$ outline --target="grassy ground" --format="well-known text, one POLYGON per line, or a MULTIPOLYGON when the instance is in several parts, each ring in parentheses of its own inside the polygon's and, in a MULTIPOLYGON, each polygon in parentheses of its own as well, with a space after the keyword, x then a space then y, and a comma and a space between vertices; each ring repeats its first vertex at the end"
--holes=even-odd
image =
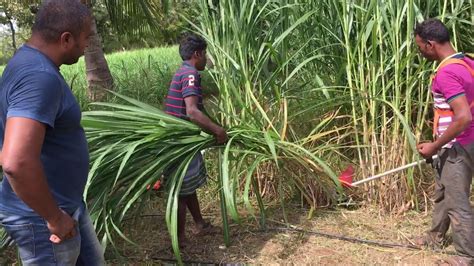
MULTIPOLYGON (((255 220, 249 218, 238 225, 233 223, 231 231, 232 242, 230 247, 225 248, 222 235, 218 233, 201 237, 195 237, 188 231, 190 242, 183 251, 183 259, 188 262, 211 263, 287 264, 292 263, 299 265, 318 263, 326 265, 343 265, 364 264, 377 265, 398 264, 433 265, 437 260, 448 257, 447 252, 453 252, 452 246, 441 252, 437 252, 426 250, 413 250, 405 248, 391 248, 328 238, 308 232, 278 231, 271 230, 265 231, 260 230, 255 220)), ((341 209, 325 210, 319 210, 313 218, 307 219, 308 211, 294 206, 289 213, 289 222, 294 225, 305 230, 322 232, 346 237, 398 244, 408 244, 410 238, 420 234, 429 227, 430 221, 429 213, 408 212, 400 216, 381 215, 376 208, 366 207, 356 210, 341 209)), ((169 247, 170 243, 161 210, 155 210, 130 222, 127 232, 133 240, 140 243, 140 247, 136 248, 128 244, 119 245, 124 258, 122 260, 109 258, 109 262, 113 264, 159 264, 165 262, 173 262, 174 257, 169 247)), ((212 206, 204 205, 204 212, 207 218, 215 224, 220 224, 219 211, 212 206)), ((268 223, 269 228, 283 227, 283 219, 277 215, 272 215, 268 223)), ((281 213, 277 209, 273 213, 281 213)))
MULTIPOLYGON (((325 233, 349 238, 395 244, 410 245, 413 237, 420 235, 431 226, 431 202, 420 211, 407 210, 396 213, 388 213, 381 210, 379 206, 368 204, 360 208, 320 208, 313 212, 296 203, 289 203, 286 207, 289 224, 308 232, 282 231, 272 229, 286 227, 279 205, 268 205, 267 210, 267 231, 262 230, 257 219, 244 210, 240 210, 243 217, 241 224, 231 223, 231 246, 225 247, 221 230, 208 236, 197 237, 192 234, 193 218, 188 214, 187 235, 190 243, 182 250, 183 258, 186 262, 215 263, 276 264, 290 264, 357 265, 433 265, 439 260, 450 256, 454 251, 452 244, 443 250, 436 251, 428 250, 418 250, 400 247, 393 248, 365 243, 348 241, 321 235, 314 232, 325 233)), ((107 256, 110 264, 155 265, 174 262, 174 256, 170 248, 170 241, 164 218, 165 202, 160 194, 156 193, 140 214, 127 221, 126 234, 140 246, 136 247, 120 240, 117 248, 123 256, 120 260, 109 250, 107 256)), ((204 217, 218 227, 222 224, 219 207, 219 202, 215 200, 218 192, 214 171, 210 169, 211 178, 205 188, 198 191, 204 217)), ((470 200, 474 207, 474 195, 470 200)))
MULTIPOLYGON (((432 265, 439 259, 447 258, 454 249, 451 245, 443 251, 417 250, 402 248, 392 248, 328 238, 310 232, 320 232, 352 238, 397 244, 409 244, 409 238, 420 234, 430 226, 430 212, 408 212, 398 215, 381 214, 377 207, 365 207, 353 210, 343 208, 318 210, 312 218, 308 219, 308 210, 292 205, 288 214, 289 223, 309 232, 277 231, 273 230, 263 231, 257 226, 257 222, 250 215, 240 224, 231 224, 231 246, 225 248, 222 235, 217 232, 208 236, 196 237, 188 230, 189 245, 182 250, 183 260, 189 263, 216 263, 277 264, 312 264, 316 263, 326 265, 432 265)), ((157 265, 174 262, 174 256, 171 251, 169 238, 164 220, 163 200, 157 197, 146 211, 127 223, 126 235, 141 246, 136 247, 120 240, 117 247, 124 257, 118 258, 111 251, 107 252, 108 264, 113 265, 157 265)), ((216 202, 205 202, 202 206, 204 217, 216 225, 221 224, 216 202)), ((270 217, 267 226, 271 228, 284 227, 282 217, 278 215, 281 211, 277 209, 269 210, 270 217)), ((15 254, 12 248, 9 253, 9 258, 3 263, 14 264, 15 254)), ((202 191, 200 196, 204 198, 209 191, 202 191)), ((189 227, 193 226, 191 221, 189 227)))
MULTIPOLYGON (((312 264, 316 263, 326 265, 433 265, 439 260, 448 257, 455 252, 452 244, 443 250, 418 250, 399 247, 393 248, 332 238, 314 232, 320 232, 349 238, 395 244, 410 245, 413 237, 423 234, 431 225, 431 203, 428 199, 428 204, 420 211, 407 210, 397 213, 388 213, 369 203, 360 208, 345 208, 341 207, 333 209, 324 208, 318 209, 313 213, 299 204, 289 202, 286 207, 288 223, 307 232, 284 231, 272 230, 286 226, 280 206, 267 205, 268 224, 266 232, 260 228, 258 220, 244 210, 240 210, 243 217, 241 224, 231 223, 231 247, 225 247, 223 237, 220 231, 207 236, 194 236, 191 229, 193 225, 192 218, 188 213, 187 235, 190 243, 182 251, 183 259, 190 263, 194 262, 207 263, 282 264, 312 264)), ((118 259, 109 249, 107 261, 113 264, 154 265, 174 262, 174 256, 170 247, 170 241, 164 220, 165 202, 160 194, 156 192, 140 214, 127 221, 126 234, 141 246, 137 248, 123 241, 117 246, 124 258, 118 259)), ((198 191, 204 217, 218 227, 222 224, 218 202, 215 200, 218 192, 214 169, 210 169, 210 179, 207 186, 198 191)), ((470 202, 474 207, 474 192, 470 202)), ((426 196, 431 197, 431 189, 426 196)))
MULTIPOLYGON (((188 213, 187 235, 190 243, 182 251, 183 259, 189 263, 237 263, 269 265, 286 264, 361 265, 433 265, 439 260, 448 257, 455 252, 452 244, 443 250, 419 250, 400 247, 393 248, 332 238, 314 233, 316 232, 356 239, 396 244, 409 245, 412 238, 422 234, 431 226, 431 203, 428 198, 428 204, 422 206, 420 211, 407 210, 396 213, 389 213, 369 203, 360 208, 352 208, 340 207, 331 209, 321 208, 313 212, 298 204, 288 202, 286 208, 288 219, 288 224, 307 231, 303 232, 272 230, 286 227, 279 204, 267 206, 267 232, 259 226, 259 221, 245 210, 241 210, 242 222, 231 224, 231 246, 225 247, 221 230, 208 236, 197 237, 192 234, 193 221, 188 213)), ((165 201, 161 194, 155 193, 140 214, 127 221, 126 234, 140 246, 135 247, 123 241, 119 241, 118 248, 123 257, 118 259, 110 250, 107 254, 108 262, 113 265, 157 265, 165 263, 174 263, 174 256, 171 250, 169 237, 164 219, 165 201)), ((215 169, 209 168, 210 179, 207 186, 199 190, 199 197, 204 218, 210 221, 217 227, 222 225, 219 203, 216 199, 218 192, 215 169)), ((426 195, 431 198, 432 186, 426 195)), ((474 207, 474 192, 470 202, 474 207)))

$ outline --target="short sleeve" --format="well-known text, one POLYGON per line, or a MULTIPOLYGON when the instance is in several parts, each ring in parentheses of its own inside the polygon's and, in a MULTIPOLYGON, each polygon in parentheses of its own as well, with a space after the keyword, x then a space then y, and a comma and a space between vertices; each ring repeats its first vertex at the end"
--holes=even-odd
POLYGON ((471 75, 467 69, 463 66, 459 64, 452 64, 444 68, 437 74, 435 79, 437 90, 443 94, 448 103, 453 100, 457 97, 466 94, 464 86, 471 77, 471 75))
POLYGON ((29 75, 21 80, 12 88, 8 95, 8 101, 7 118, 14 117, 20 117, 32 119, 54 128, 56 117, 59 111, 62 95, 61 83, 56 75, 44 72, 37 72, 29 75))
POLYGON ((183 75, 182 90, 182 94, 183 98, 185 98, 191 96, 197 96, 201 97, 200 81, 200 77, 198 72, 194 72, 196 73, 191 73, 184 76, 183 75))

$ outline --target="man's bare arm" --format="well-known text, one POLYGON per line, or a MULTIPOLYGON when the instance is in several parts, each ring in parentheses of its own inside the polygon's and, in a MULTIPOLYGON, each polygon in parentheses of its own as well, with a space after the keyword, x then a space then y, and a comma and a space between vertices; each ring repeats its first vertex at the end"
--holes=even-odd
POLYGON ((44 140, 46 129, 45 125, 32 119, 17 117, 7 118, 5 130, 4 142, 2 152, 2 164, 3 170, 12 188, 18 197, 28 205, 32 209, 46 220, 51 233, 62 239, 74 232, 74 222, 70 216, 66 214, 59 208, 50 191, 40 158, 42 146, 44 140))
POLYGON ((199 98, 196 96, 190 96, 185 98, 186 109, 186 113, 193 123, 197 124, 200 127, 206 132, 215 135, 216 139, 219 144, 225 143, 227 140, 227 135, 225 129, 215 123, 201 111, 199 110, 198 106, 198 102, 199 98))

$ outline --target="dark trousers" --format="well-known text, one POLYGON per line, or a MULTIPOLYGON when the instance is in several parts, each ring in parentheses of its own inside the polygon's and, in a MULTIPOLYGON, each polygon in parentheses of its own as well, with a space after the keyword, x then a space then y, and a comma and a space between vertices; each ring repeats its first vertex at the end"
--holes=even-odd
POLYGON ((457 143, 448 149, 443 149, 438 153, 439 158, 432 163, 436 171, 436 183, 434 201, 435 202, 432 223, 432 227, 429 233, 436 242, 440 243, 445 239, 445 235, 451 225, 453 236, 453 243, 456 250, 460 255, 466 256, 474 258, 474 215, 469 202, 474 164, 474 144, 464 147, 457 143))

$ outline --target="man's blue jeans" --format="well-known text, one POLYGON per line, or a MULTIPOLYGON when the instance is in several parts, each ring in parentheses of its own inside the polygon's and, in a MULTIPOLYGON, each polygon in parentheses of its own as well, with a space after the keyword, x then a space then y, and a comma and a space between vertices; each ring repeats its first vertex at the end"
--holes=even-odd
POLYGON ((77 221, 76 236, 57 244, 52 243, 49 239, 51 235, 47 227, 46 221, 42 218, 38 216, 32 217, 24 217, 0 211, 0 223, 12 239, 18 248, 23 265, 85 265, 90 266, 101 265, 105 265, 104 253, 96 234, 89 214, 84 203, 70 216, 77 221))

